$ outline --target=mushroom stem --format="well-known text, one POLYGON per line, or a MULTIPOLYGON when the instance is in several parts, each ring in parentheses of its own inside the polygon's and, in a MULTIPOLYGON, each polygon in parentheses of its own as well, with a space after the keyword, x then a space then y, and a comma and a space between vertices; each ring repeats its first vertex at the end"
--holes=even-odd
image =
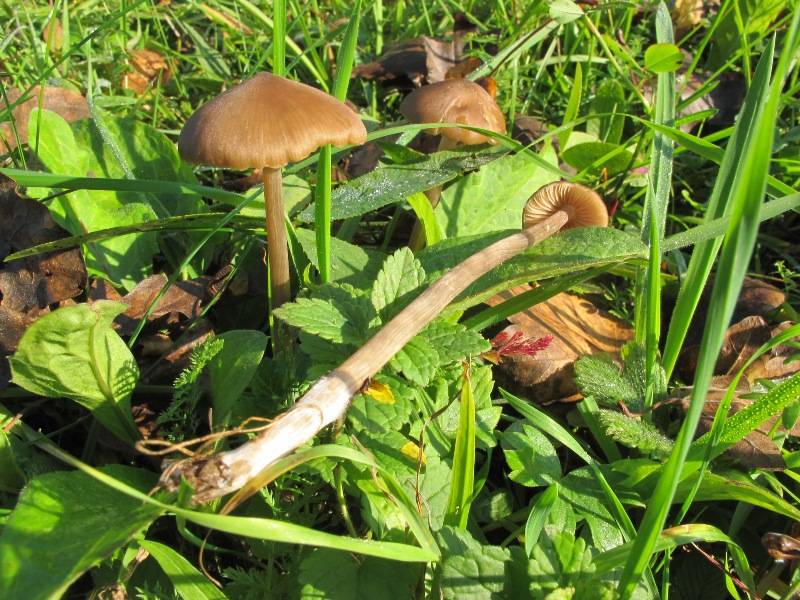
POLYGON ((284 210, 281 169, 276 169, 265 167, 263 171, 263 179, 268 252, 268 261, 270 273, 271 287, 272 309, 279 307, 290 300, 290 276, 286 233, 284 219, 284 210))
POLYGON ((321 429, 343 416, 353 395, 399 351, 405 344, 431 322, 445 307, 478 278, 497 266, 557 232, 568 220, 566 213, 558 211, 544 221, 502 239, 477 252, 447 272, 423 292, 341 365, 320 379, 289 410, 275 418, 272 424, 255 438, 235 449, 206 458, 192 459, 173 464, 162 474, 161 483, 169 489, 176 489, 183 477, 195 488, 195 502, 206 502, 239 489, 279 458, 298 448, 316 435, 321 429))
MULTIPOLYGON (((427 242, 422 224, 417 218, 410 236, 408 246, 413 252, 424 248, 427 242)), ((438 204, 440 199, 442 188, 440 184, 423 192, 434 209, 438 204)), ((458 146, 458 142, 442 135, 438 145, 437 152, 452 150, 458 146)))

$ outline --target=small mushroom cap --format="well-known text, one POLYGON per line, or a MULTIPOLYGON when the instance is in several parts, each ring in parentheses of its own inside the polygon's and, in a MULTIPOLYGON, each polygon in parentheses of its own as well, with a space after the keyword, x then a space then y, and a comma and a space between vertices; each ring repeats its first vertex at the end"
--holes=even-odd
MULTIPOLYGON (((421 87, 410 93, 401 103, 400 112, 410 121, 416 123, 458 123, 478 127, 500 133, 505 133, 506 129, 504 116, 495 101, 483 87, 467 79, 451 79, 421 87)), ((426 129, 430 135, 441 135, 452 140, 468 145, 475 145, 485 143, 497 143, 493 139, 476 132, 459 128, 426 129)))
POLYGON ((568 216, 568 221, 561 229, 591 226, 604 227, 608 225, 609 218, 607 209, 602 199, 594 190, 582 185, 563 181, 545 185, 536 191, 529 199, 523 210, 523 227, 527 228, 540 222, 551 216, 558 211, 564 211, 568 216))
POLYGON ((300 161, 325 144, 342 145, 365 143, 366 130, 358 115, 343 103, 316 88, 267 73, 260 73, 221 94, 201 107, 188 119, 181 132, 178 143, 179 153, 184 160, 197 164, 238 169, 267 167, 280 169, 291 162, 300 161))

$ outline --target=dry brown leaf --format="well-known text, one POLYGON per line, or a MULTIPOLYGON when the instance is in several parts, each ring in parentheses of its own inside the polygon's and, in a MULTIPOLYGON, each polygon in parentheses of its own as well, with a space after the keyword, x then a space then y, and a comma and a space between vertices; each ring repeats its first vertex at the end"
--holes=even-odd
POLYGON ((144 94, 154 82, 159 81, 162 86, 167 84, 171 77, 171 68, 164 56, 157 52, 145 49, 139 49, 131 52, 129 56, 129 61, 133 71, 123 74, 122 85, 123 89, 129 89, 140 95, 144 94))
MULTIPOLYGON (((781 416, 777 415, 763 423, 747 436, 729 448, 723 455, 750 469, 781 470, 785 468, 785 463, 779 448, 768 435, 781 416)), ((725 394, 725 388, 715 386, 708 391, 698 427, 697 434, 701 435, 710 430, 716 412, 725 394)), ((727 418, 750 405, 752 401, 739 397, 749 392, 749 385, 741 382, 734 395, 727 418)), ((685 412, 688 408, 691 396, 687 395, 680 398, 680 403, 685 412)), ((795 436, 800 435, 800 426, 796 425, 789 434, 795 436)), ((690 394, 691 388, 684 388, 681 393, 690 394)), ((781 426, 778 431, 785 431, 781 426)))
POLYGON ((59 54, 63 47, 63 28, 60 21, 55 16, 47 23, 42 32, 42 38, 50 52, 55 54, 59 54))
POLYGON ((413 39, 399 42, 389 48, 377 61, 357 66, 353 69, 352 76, 369 80, 390 81, 406 79, 416 86, 444 81, 449 70, 456 66, 463 46, 459 40, 447 42, 424 36, 413 39))
POLYGON ((675 0, 672 9, 672 18, 676 32, 676 36, 680 37, 698 25, 711 9, 719 6, 719 0, 675 0))
MULTIPOLYGON (((515 119, 512 131, 512 137, 521 143, 529 145, 535 142, 545 134, 549 132, 546 123, 542 120, 536 117, 521 115, 517 115, 515 119)), ((554 143, 556 141, 553 137, 554 143)))
MULTIPOLYGON (((126 304, 129 308, 115 320, 115 324, 122 335, 132 333, 138 322, 145 313, 149 305, 167 282, 167 275, 160 273, 149 277, 140 282, 125 296, 120 296, 109 283, 101 279, 93 282, 89 298, 94 301, 102 299, 115 300, 126 304)), ((207 291, 212 279, 206 276, 202 276, 193 280, 178 282, 168 288, 148 317, 150 321, 169 315, 173 317, 180 315, 192 319, 200 315, 202 304, 207 295, 207 291)))
MULTIPOLYGON (((715 368, 715 374, 719 376, 732 376, 739 372, 755 352, 770 339, 791 325, 791 323, 786 322, 773 329, 762 316, 749 316, 732 325, 726 332, 715 368)), ((781 344, 756 360, 746 369, 745 376, 751 383, 758 379, 774 379, 788 376, 800 370, 800 361, 785 362, 793 351, 791 347, 781 344)), ((694 344, 682 351, 679 363, 679 370, 684 379, 689 380, 693 377, 700 345, 694 344)))
MULTIPOLYGON (((90 117, 89 109, 85 98, 79 93, 69 89, 54 87, 45 87, 43 92, 41 86, 35 86, 28 94, 27 99, 12 109, 12 117, 21 143, 27 142, 29 115, 33 109, 39 107, 41 93, 41 108, 55 112, 67 121, 71 122, 90 117)), ((16 148, 16 140, 10 123, 3 123, 0 127, 0 147, 4 149, 6 143, 10 149, 16 148)), ((22 91, 12 88, 7 92, 8 104, 0 102, 1 109, 6 109, 18 101, 22 95, 22 91)))
MULTIPOLYGON (((0 352, 5 353, 13 352, 26 328, 52 304, 61 303, 82 293, 86 285, 87 276, 79 248, 37 255, 9 262, 0 263, 0 352)), ((12 252, 45 242, 56 240, 67 234, 53 222, 46 207, 36 201, 22 198, 8 187, 0 192, 0 237, 0 260, 12 252)))
MULTIPOLYGON (((521 330, 526 338, 537 339, 552 334, 553 339, 546 349, 540 351, 534 356, 514 356, 500 365, 500 371, 516 387, 524 389, 531 399, 543 403, 574 395, 577 391, 573 378, 572 364, 582 356, 598 353, 619 354, 621 347, 633 338, 633 330, 629 325, 603 312, 587 300, 568 293, 562 293, 508 319, 512 324, 503 331, 511 335, 521 330)), ((530 289, 530 286, 519 286, 490 298, 486 303, 494 306, 530 289)))

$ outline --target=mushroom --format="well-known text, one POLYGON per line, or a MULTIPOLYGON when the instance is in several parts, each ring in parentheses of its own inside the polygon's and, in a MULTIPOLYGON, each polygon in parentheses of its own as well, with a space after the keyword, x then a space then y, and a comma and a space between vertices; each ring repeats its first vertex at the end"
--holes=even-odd
MULTIPOLYGON (((306 443, 323 428, 344 416, 353 396, 409 341, 430 323, 452 301, 477 279, 497 266, 565 227, 608 224, 608 218, 603 203, 598 194, 564 194, 564 200, 554 207, 551 215, 478 251, 448 271, 409 304, 341 365, 317 381, 289 410, 275 418, 258 436, 235 449, 204 458, 193 458, 170 464, 162 474, 161 484, 174 491, 184 478, 194 487, 196 502, 206 502, 241 488, 278 459, 306 443), (594 212, 595 221, 585 220, 582 215, 594 212)), ((551 184, 535 193, 529 202, 538 202, 543 194, 550 194, 551 184)))
POLYGON ((271 279, 272 309, 290 300, 290 277, 285 227, 281 169, 289 163, 302 160, 323 145, 348 145, 365 143, 366 130, 358 115, 345 104, 315 88, 274 75, 263 72, 221 94, 198 109, 187 121, 180 134, 178 148, 183 159, 196 164, 237 169, 261 169, 264 188, 269 267, 271 279))
POLYGON ((604 227, 608 225, 608 211, 600 196, 593 190, 580 184, 561 181, 545 185, 538 190, 530 197, 523 210, 523 227, 529 227, 545 220, 558 211, 564 211, 568 217, 568 221, 562 228, 567 228, 591 226, 599 226, 604 227))
MULTIPOLYGON (((451 79, 419 88, 409 94, 401 103, 400 112, 412 123, 457 123, 481 128, 499 133, 505 133, 506 127, 504 116, 491 95, 481 86, 469 80, 463 79, 451 79)), ((428 135, 442 135, 438 150, 449 150, 459 145, 496 144, 496 140, 477 132, 468 129, 448 127, 424 130, 428 135)), ((409 244, 412 249, 420 249, 424 244, 423 231, 418 221, 412 233, 409 244)), ((426 195, 434 208, 438 203, 442 187, 438 186, 427 191, 426 195)))

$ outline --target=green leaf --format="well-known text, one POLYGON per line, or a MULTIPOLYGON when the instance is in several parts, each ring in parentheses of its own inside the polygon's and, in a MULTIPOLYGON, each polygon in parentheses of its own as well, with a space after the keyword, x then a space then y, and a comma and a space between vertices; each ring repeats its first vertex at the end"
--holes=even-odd
POLYGON ((211 360, 208 367, 209 371, 211 400, 214 408, 214 419, 217 425, 225 425, 235 405, 255 374, 266 350, 268 339, 266 335, 257 330, 232 330, 219 335, 216 339, 222 341, 222 347, 211 360))
POLYGON ((415 407, 415 398, 413 388, 399 378, 388 374, 378 374, 372 381, 388 386, 394 398, 394 403, 381 403, 376 401, 367 394, 357 394, 347 412, 347 417, 357 430, 364 430, 377 437, 382 433, 395 432, 400 431, 412 418, 412 413, 415 407))
MULTIPOLYGON (((591 114, 604 115, 587 121, 587 131, 595 136, 600 141, 613 144, 619 144, 622 138, 626 118, 620 114, 609 114, 613 113, 624 113, 626 108, 625 91, 622 85, 617 79, 610 78, 602 81, 599 85, 591 106, 591 114)), ((566 147, 565 143, 562 147, 566 147)))
POLYGON ((676 71, 680 67, 683 62, 683 55, 680 50, 676 45, 669 43, 658 43, 650 46, 646 49, 644 59, 646 68, 655 73, 663 73, 676 71))
MULTIPOLYGON (((451 305, 450 309, 465 309, 500 291, 519 284, 596 267, 647 258, 647 250, 637 236, 611 228, 597 228, 592 227, 566 230, 535 245, 521 254, 509 260, 476 281, 451 305)), ((462 238, 444 240, 434 247, 421 252, 418 257, 431 282, 469 256, 511 233, 506 231, 462 238)))
MULTIPOLYGON (((386 255, 379 251, 363 248, 333 237, 331 241, 331 281, 345 282, 360 287, 368 287, 372 282, 380 269, 386 255)), ((315 232, 307 229, 297 228, 296 232, 297 238, 307 257, 315 267, 319 268, 316 246, 315 232)))
POLYGON ((557 482, 561 477, 561 465, 554 446, 548 437, 535 428, 521 421, 517 421, 501 433, 501 443, 507 463, 510 469, 509 478, 517 483, 529 487, 547 486, 557 482))
POLYGON ((425 236, 425 241, 427 246, 431 246, 437 243, 445 237, 436 218, 431 202, 425 194, 418 192, 407 197, 407 201, 412 208, 423 228, 425 236))
POLYGON ((617 442, 629 448, 638 449, 644 453, 653 455, 657 458, 665 456, 671 452, 673 445, 672 440, 664 435, 653 425, 646 421, 627 416, 619 412, 601 409, 596 413, 599 422, 607 435, 617 442))
POLYGON ((447 600, 460 600, 466 598, 500 600, 504 597, 506 565, 510 559, 510 554, 507 549, 496 546, 483 545, 478 542, 466 531, 444 526, 438 533, 439 543, 443 556, 440 583, 442 597, 447 600))
POLYGON ((403 247, 385 260, 383 267, 377 276, 371 294, 372 304, 385 322, 395 315, 413 299, 425 280, 425 272, 409 248, 403 247))
MULTIPOLYGON (((125 201, 114 192, 80 190, 58 196, 51 201, 49 209, 55 221, 74 235, 78 235, 115 226, 131 225, 156 218, 156 213, 146 203, 125 201)), ((152 260, 157 250, 156 240, 153 233, 124 235, 88 245, 84 253, 88 269, 130 289, 152 272, 152 260)), ((87 150, 79 146, 69 125, 63 118, 53 112, 32 110, 29 120, 29 139, 39 141, 35 147, 38 159, 51 171, 87 176, 91 176, 91 156, 87 150)))
POLYGON ((552 526, 547 526, 532 554, 529 569, 529 574, 531 579, 530 592, 533 598, 559 598, 558 591, 564 591, 563 598, 586 599, 584 600, 614 598, 612 584, 608 582, 601 582, 594 577, 595 567, 592 561, 592 555, 583 538, 576 538, 569 532, 559 531, 552 526))
POLYGON ((522 152, 505 156, 460 179, 443 192, 439 203, 434 212, 441 228, 447 237, 453 238, 508 229, 518 229, 521 225, 523 207, 532 193, 540 187, 558 179, 555 175, 540 165, 542 159, 552 164, 557 164, 554 152, 548 146, 538 161, 528 153, 522 152))
POLYGON ((456 323, 451 323, 442 319, 436 319, 420 333, 435 348, 439 357, 439 364, 442 365, 461 360, 465 358, 476 357, 492 348, 490 342, 477 332, 456 323))
MULTIPOLYGON (((103 134, 94 120, 81 120, 72 125, 76 142, 81 148, 92 149, 87 155, 87 167, 95 177, 138 179, 198 184, 191 168, 179 158, 175 143, 155 128, 139 120, 128 118, 117 118, 98 109, 94 110, 102 114, 103 134)), ((126 192, 116 194, 123 203, 140 202, 150 205, 159 217, 205 212, 205 205, 200 198, 169 191, 157 196, 144 192, 126 192)))
POLYGON ((139 546, 148 552, 159 564, 172 583, 177 594, 185 600, 227 600, 227 596, 213 584, 183 556, 170 547, 154 541, 143 540, 139 542, 139 546))
POLYGON ((348 310, 330 299, 320 298, 298 298, 293 302, 285 304, 273 311, 274 315, 288 324, 298 328, 307 333, 318 336, 326 340, 339 343, 360 344, 365 332, 357 327, 348 317, 348 310))
MULTIPOLYGON (((388 205, 404 201, 409 195, 427 190, 456 178, 464 172, 475 169, 498 158, 499 154, 494 150, 489 153, 443 152, 427 155, 419 161, 412 164, 382 166, 373 171, 337 187, 332 193, 331 220, 339 220, 362 215, 388 205)), ((300 222, 310 223, 314 222, 314 207, 310 206, 299 215, 300 222)))
POLYGON ((574 143, 562 151, 561 155, 564 161, 579 171, 590 170, 597 173, 602 169, 607 169, 610 174, 621 173, 630 165, 633 157, 632 153, 623 146, 613 143, 598 141, 590 141, 579 143, 574 143))
MULTIPOLYGON (((59 597, 77 577, 119 548, 162 513, 161 508, 145 504, 110 488, 86 474, 78 471, 64 471, 45 474, 33 479, 23 491, 0 536, 0 597, 31 600, 59 597)), ((153 487, 157 478, 151 473, 138 469, 116 465, 100 469, 104 473, 145 493, 153 487)))
POLYGON ((38 319, 25 332, 14 355, 9 359, 14 382, 24 389, 46 397, 67 397, 89 409, 100 422, 122 440, 132 444, 140 436, 131 416, 130 398, 138 379, 138 367, 129 349, 112 327, 113 319, 127 308, 125 304, 108 301, 99 301, 94 303, 63 307, 38 319))
POLYGON ((561 24, 565 24, 576 20, 584 15, 582 8, 577 4, 571 0, 552 0, 549 4, 549 14, 552 19, 561 24))
POLYGON ((372 600, 377 598, 404 600, 414 597, 415 590, 422 572, 421 566, 413 564, 402 564, 373 557, 357 558, 350 554, 324 549, 316 549, 300 565, 299 581, 301 585, 300 597, 305 600, 372 600))
POLYGON ((408 342, 391 360, 389 364, 393 369, 400 372, 411 381, 421 386, 426 386, 435 375, 437 367, 440 363, 438 352, 422 335, 417 335, 408 342))

